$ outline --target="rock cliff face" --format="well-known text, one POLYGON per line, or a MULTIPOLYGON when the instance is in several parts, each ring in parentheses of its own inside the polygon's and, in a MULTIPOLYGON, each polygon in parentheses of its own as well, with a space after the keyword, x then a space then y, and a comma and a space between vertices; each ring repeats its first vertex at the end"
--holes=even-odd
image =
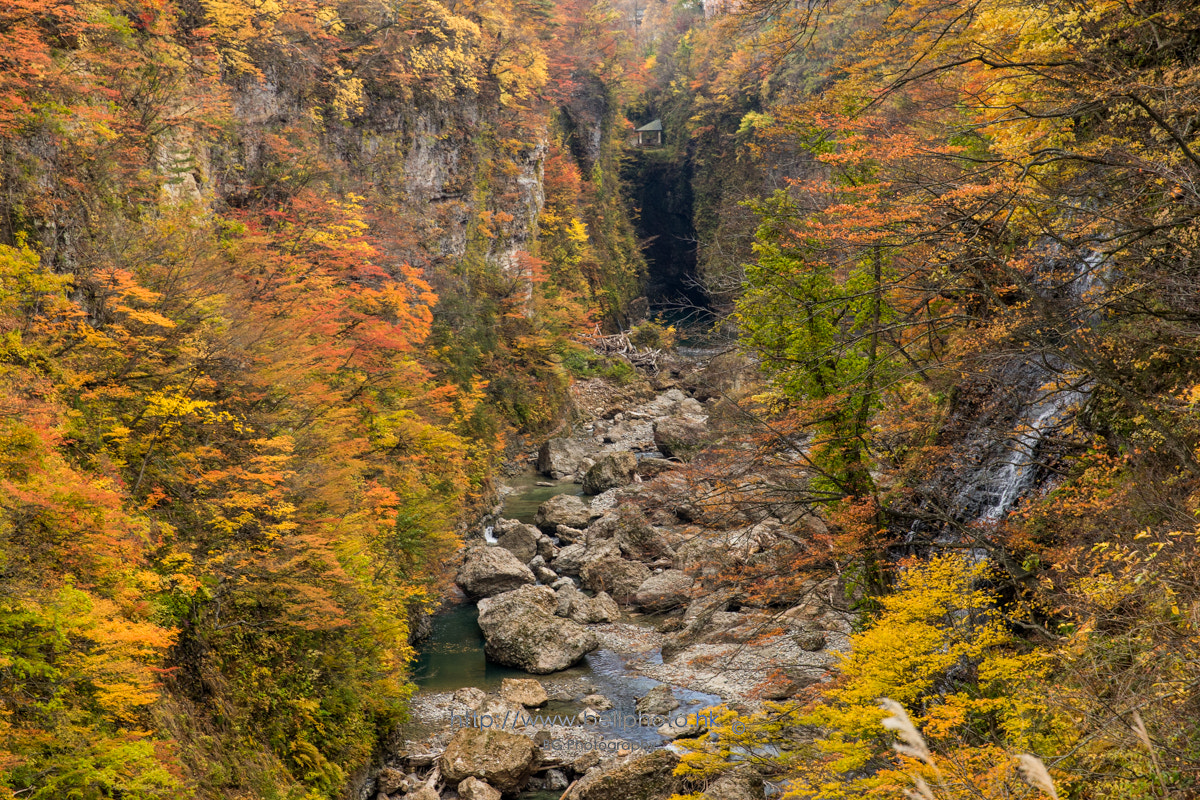
MULTIPOLYGON (((483 256, 508 278, 523 281, 526 300, 530 295, 532 275, 518 254, 533 251, 539 214, 545 200, 542 165, 547 150, 544 131, 524 130, 520 147, 500 146, 482 133, 495 129, 500 123, 481 112, 479 98, 466 93, 450 102, 430 101, 416 105, 388 98, 369 98, 362 117, 352 125, 326 124, 316 144, 357 194, 373 188, 394 203, 387 211, 392 224, 403 224, 410 236, 395 257, 423 268, 443 266, 468 255, 473 224, 482 217, 500 218, 485 240, 483 256)), ((277 82, 266 79, 238 86, 231 96, 237 135, 227 146, 205 147, 191 143, 173 154, 201 165, 196 178, 187 173, 176 193, 211 200, 222 198, 236 202, 253 192, 271 156, 268 140, 307 113, 304 105, 277 82)))

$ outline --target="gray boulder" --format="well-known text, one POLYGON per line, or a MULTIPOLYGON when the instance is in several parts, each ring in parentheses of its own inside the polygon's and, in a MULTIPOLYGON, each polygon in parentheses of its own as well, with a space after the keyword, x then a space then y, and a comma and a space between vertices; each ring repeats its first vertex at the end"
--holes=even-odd
POLYGON ((827 638, 824 631, 812 629, 804 629, 793 636, 793 640, 800 649, 811 652, 819 651, 825 647, 827 643, 827 638))
POLYGON ((580 576, 585 587, 596 592, 606 592, 619 603, 628 603, 633 599, 639 588, 650 576, 650 571, 646 565, 616 557, 608 557, 586 562, 580 571, 580 576))
POLYGON ((657 728, 658 734, 668 741, 680 738, 693 738, 707 731, 707 725, 706 718, 698 714, 681 714, 657 728))
POLYGON ((679 761, 679 756, 669 750, 661 749, 648 754, 632 757, 612 769, 590 772, 563 795, 562 800, 665 800, 677 791, 677 783, 672 774, 679 761))
POLYGON ((658 419, 653 423, 654 446, 668 458, 690 459, 704 446, 708 435, 708 424, 702 417, 672 416, 658 419))
POLYGON ((583 541, 587 538, 585 531, 565 525, 558 525, 555 533, 560 543, 568 545, 583 541))
POLYGON ((455 580, 467 595, 473 598, 488 597, 513 590, 523 585, 534 583, 536 579, 531 570, 510 551, 502 547, 483 546, 474 548, 468 552, 466 559, 455 580))
POLYGON ((564 494, 560 494, 550 498, 543 503, 539 507, 534 520, 535 526, 548 533, 556 533, 559 526, 565 526, 579 529, 586 528, 594 516, 589 509, 587 504, 580 497, 564 494))
POLYGON ((543 557, 547 564, 555 559, 559 552, 559 547, 552 541, 550 537, 543 534, 539 539, 537 545, 537 554, 543 557))
POLYGON ((688 601, 694 579, 684 571, 669 569, 651 576, 638 587, 634 600, 637 605, 648 611, 662 611, 682 605, 688 601))
POLYGON ((663 473, 678 468, 678 464, 665 458, 647 457, 638 461, 638 474, 644 478, 653 478, 663 473))
POLYGON ((675 552, 662 532, 649 524, 641 513, 617 513, 607 514, 598 519, 587 529, 586 536, 588 547, 594 549, 601 547, 605 542, 611 542, 617 545, 623 555, 632 560, 641 561, 651 561, 671 558, 675 552))
POLYGON ((452 696, 454 701, 462 704, 473 710, 477 709, 485 700, 487 696, 485 692, 475 687, 463 687, 456 691, 452 696))
POLYGON ((583 543, 576 543, 561 549, 552 563, 552 570, 561 575, 577 575, 584 564, 588 548, 583 543))
POLYGON ((565 669, 577 662, 598 646, 598 640, 592 632, 573 621, 556 616, 557 598, 553 590, 546 586, 523 586, 517 590, 482 600, 479 604, 479 625, 485 637, 485 651, 488 657, 499 663, 516 667, 535 674, 545 674, 565 669))
POLYGON ((553 791, 562 791, 569 787, 571 782, 561 770, 557 769, 549 769, 544 778, 546 790, 553 791))
POLYGON ((579 468, 581 461, 592 453, 596 447, 595 440, 588 438, 574 438, 560 437, 546 441, 539 450, 537 461, 537 468, 542 474, 555 479, 562 479, 575 473, 579 468))
POLYGON ((707 800, 761 800, 764 796, 764 783, 761 777, 748 770, 744 771, 739 770, 723 775, 718 778, 705 789, 704 795, 707 800))
POLYGON ((498 800, 502 797, 501 792, 487 783, 471 776, 460 782, 457 788, 458 796, 463 800, 498 800))
POLYGON ((722 588, 694 600, 690 603, 683 616, 681 630, 664 638, 661 652, 664 659, 669 660, 675 655, 700 639, 704 631, 718 615, 724 613, 731 603, 735 593, 730 588, 722 588))
POLYGON ((591 694, 582 698, 580 702, 590 709, 597 711, 603 711, 613 709, 613 702, 604 696, 599 694, 591 694))
POLYGON ((636 701, 636 710, 642 715, 665 715, 679 707, 680 703, 675 697, 670 686, 662 684, 652 688, 642 697, 636 701))
POLYGON ((590 598, 576 588, 573 583, 567 583, 556 590, 557 603, 556 616, 564 617, 581 624, 607 623, 619 617, 619 610, 614 600, 606 592, 601 592, 594 598, 590 598))
POLYGON ((538 546, 539 540, 542 535, 538 529, 529 525, 520 524, 510 527, 497 537, 499 546, 508 550, 522 563, 529 563, 538 553, 538 546))
POLYGON ((378 773, 376 777, 377 788, 380 793, 389 795, 397 793, 407 786, 407 777, 405 773, 397 769, 390 767, 384 767, 378 773))
POLYGON ((683 621, 685 626, 692 627, 699 629, 708 624, 714 614, 726 611, 732 602, 735 595, 734 590, 728 587, 723 587, 710 592, 692 601, 684 613, 683 621))
POLYGON ((402 800, 440 800, 440 795, 435 787, 428 785, 422 785, 417 788, 403 795, 402 800))
POLYGON ((549 699, 547 693, 541 683, 535 679, 505 678, 502 682, 500 693, 503 698, 509 701, 525 707, 538 707, 544 705, 549 699))
POLYGON ((618 619, 620 615, 620 611, 617 603, 607 592, 599 591, 591 600, 591 607, 590 616, 596 622, 610 622, 618 619))
POLYGON ((491 728, 466 727, 456 731, 438 762, 441 774, 449 783, 458 784, 472 777, 491 785, 502 793, 515 792, 524 786, 537 764, 537 749, 532 739, 525 736, 491 728))
POLYGON ((610 489, 621 487, 631 483, 637 470, 637 460, 635 454, 628 452, 620 452, 606 455, 597 461, 585 474, 582 485, 584 494, 591 495, 598 495, 610 489))
POLYGON ((671 559, 675 552, 662 533, 643 520, 639 520, 632 524, 624 526, 618 531, 616 538, 623 553, 632 560, 647 561, 652 561, 660 559, 671 559))

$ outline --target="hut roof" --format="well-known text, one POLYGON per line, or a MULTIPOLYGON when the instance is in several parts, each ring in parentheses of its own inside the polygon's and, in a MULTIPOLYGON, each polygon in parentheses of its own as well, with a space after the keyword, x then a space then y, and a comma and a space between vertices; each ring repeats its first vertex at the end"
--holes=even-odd
POLYGON ((663 126, 660 119, 656 119, 638 128, 637 128, 635 132, 644 132, 663 131, 663 126))

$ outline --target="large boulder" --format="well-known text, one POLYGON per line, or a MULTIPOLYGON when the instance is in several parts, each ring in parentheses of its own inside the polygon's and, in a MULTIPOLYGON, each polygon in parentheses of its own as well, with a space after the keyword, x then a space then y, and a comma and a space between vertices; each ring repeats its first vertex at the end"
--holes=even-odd
POLYGON ((460 782, 457 788, 458 796, 463 800, 501 800, 501 792, 487 783, 471 776, 460 782))
POLYGON ((417 788, 403 795, 402 800, 440 800, 440 796, 436 788, 430 785, 422 785, 417 788))
POLYGON ((586 562, 580 570, 580 576, 585 587, 596 592, 606 592, 620 603, 628 603, 633 599, 639 588, 650 576, 650 569, 643 564, 612 556, 586 562))
POLYGON ((557 603, 556 614, 561 617, 565 617, 581 624, 608 623, 619 617, 619 610, 614 600, 606 592, 601 592, 594 598, 590 598, 575 587, 573 583, 568 583, 556 589, 557 603))
POLYGON ((649 479, 679 467, 677 463, 664 458, 650 457, 642 458, 638 463, 638 473, 641 477, 649 479))
POLYGON ((642 715, 665 715, 680 707, 680 702, 675 697, 671 687, 665 684, 661 684, 652 688, 642 697, 636 701, 636 710, 642 715))
POLYGON ((588 544, 583 559, 583 564, 585 565, 590 562, 609 559, 620 559, 624 556, 617 540, 611 539, 588 544))
POLYGON ((560 551, 559 547, 552 541, 550 537, 543 534, 539 539, 537 545, 537 554, 543 557, 544 561, 548 564, 556 558, 560 551))
POLYGON ((551 565, 554 571, 561 575, 577 575, 582 567, 586 562, 587 546, 581 543, 576 543, 561 549, 551 565))
POLYGON ((694 579, 684 571, 669 569, 658 574, 652 575, 638 587, 634 600, 637 605, 648 611, 663 611, 682 605, 688 601, 694 579))
POLYGON ((500 695, 488 695, 485 700, 475 711, 476 720, 488 719, 491 726, 514 732, 518 732, 524 730, 526 726, 525 722, 524 707, 500 695))
POLYGON ((669 750, 662 749, 631 758, 612 769, 592 772, 581 779, 563 795, 562 800, 665 800, 673 795, 678 788, 672 774, 679 761, 679 756, 669 750))
POLYGON ((543 503, 539 507, 534 519, 535 526, 551 534, 555 533, 560 525, 580 529, 586 528, 594 516, 583 499, 576 496, 564 494, 559 494, 550 498, 543 503))
POLYGON ((515 792, 524 786, 537 764, 538 755, 536 746, 530 737, 492 728, 465 727, 456 732, 439 759, 440 774, 450 783, 457 784, 471 777, 483 781, 502 792, 515 792))
POLYGON ((622 552, 630 559, 641 561, 654 561, 660 559, 671 559, 675 552, 663 534, 643 520, 639 520, 634 523, 621 528, 616 537, 622 552))
POLYGON ((556 616, 557 599, 553 590, 546 586, 523 586, 516 590, 480 601, 478 622, 485 638, 485 651, 488 657, 499 663, 516 667, 535 674, 545 674, 565 669, 577 662, 599 645, 594 633, 575 622, 556 616))
POLYGON ((499 546, 510 551, 522 563, 527 564, 538 554, 539 542, 542 535, 538 529, 530 525, 518 524, 509 527, 496 538, 499 546))
POLYGON ((502 682, 500 693, 503 698, 509 701, 525 707, 536 707, 544 705, 549 699, 546 691, 540 682, 535 679, 505 678, 502 682))
POLYGON ((475 687, 463 687, 454 692, 452 698, 456 702, 466 706, 472 710, 478 709, 480 705, 484 702, 487 696, 484 691, 475 687))
POLYGON ((574 438, 561 437, 547 440, 539 450, 537 461, 537 470, 550 478, 560 479, 570 476, 578 470, 583 459, 589 456, 596 448, 595 440, 588 438, 574 438))
POLYGON ((693 738, 700 735, 708 730, 706 718, 698 714, 680 714, 672 718, 668 718, 668 721, 656 729, 658 734, 668 741, 684 737, 693 738))
POLYGON ((613 541, 627 558, 637 561, 652 561, 673 556, 674 551, 662 532, 649 524, 641 512, 631 512, 626 506, 613 513, 609 513, 593 522, 586 532, 586 537, 589 548, 595 548, 608 541, 613 541))
POLYGON ((616 602, 607 592, 599 591, 591 600, 589 614, 590 618, 595 622, 610 622, 618 619, 620 615, 620 611, 616 602))
POLYGON ((621 487, 631 483, 637 470, 637 460, 635 454, 628 452, 619 452, 605 455, 589 468, 583 479, 582 486, 585 495, 598 495, 610 489, 621 487))
POLYGON ((708 593, 692 601, 684 613, 683 622, 686 627, 692 627, 698 630, 703 628, 713 618, 714 614, 726 611, 734 600, 735 592, 731 587, 722 587, 708 593))
POLYGON ((792 637, 794 643, 802 650, 810 652, 819 651, 826 647, 827 641, 827 637, 824 631, 813 629, 803 629, 792 637))
POLYGON ((535 583, 536 579, 532 571, 509 550, 502 547, 483 546, 474 548, 468 552, 466 559, 455 580, 467 595, 473 598, 482 598, 511 591, 523 585, 535 583))
POLYGON ((407 777, 405 773, 397 769, 390 767, 384 767, 378 773, 376 777, 376 782, 377 788, 380 793, 388 795, 397 793, 402 789, 407 786, 407 777))
POLYGON ((694 600, 690 603, 683 616, 681 629, 675 633, 667 635, 664 639, 661 650, 662 658, 669 661, 678 653, 699 640, 705 630, 713 621, 716 616, 724 612, 731 605, 734 595, 733 589, 722 588, 694 600))
POLYGON ((744 771, 738 770, 721 776, 707 786, 704 792, 705 800, 761 800, 764 796, 764 783, 761 777, 748 770, 744 771))
POLYGON ((584 541, 586 538, 586 532, 566 525, 559 525, 555 534, 561 544, 568 545, 584 541))
POLYGON ((673 567, 686 570, 705 576, 716 576, 734 566, 731 549, 726 539, 719 535, 700 533, 688 538, 677 546, 672 557, 673 567))
POLYGON ((653 424, 653 432, 655 447, 668 458, 690 459, 702 448, 708 435, 707 421, 701 417, 679 416, 658 418, 653 424))

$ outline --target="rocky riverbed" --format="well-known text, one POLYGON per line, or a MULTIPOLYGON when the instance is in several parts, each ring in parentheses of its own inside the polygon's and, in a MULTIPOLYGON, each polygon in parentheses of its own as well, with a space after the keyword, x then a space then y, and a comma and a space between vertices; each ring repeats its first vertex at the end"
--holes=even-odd
MULTIPOLYGON (((713 577, 788 546, 810 521, 777 518, 767 513, 707 520, 674 475, 722 436, 712 417, 719 400, 708 391, 717 381, 702 379, 687 387, 645 384, 620 391, 591 380, 575 387, 577 406, 592 413, 571 435, 549 439, 530 458, 539 473, 483 523, 464 551, 456 580, 464 605, 455 610, 464 647, 443 662, 458 668, 482 646, 487 662, 462 679, 475 685, 453 686, 429 673, 412 702, 412 722, 399 730, 384 768, 360 788, 362 800, 523 797, 610 800, 667 797, 675 790, 670 772, 679 757, 670 742, 678 737, 704 735, 695 713, 717 704, 750 713, 763 701, 789 698, 828 678, 838 651, 847 648, 851 619, 836 581, 809 581, 796 605, 785 608, 754 607, 752 599, 713 577), (633 726, 596 724, 607 713, 611 719, 638 719, 633 726)), ((712 795, 730 799, 763 797, 762 784, 743 780, 712 795)))

